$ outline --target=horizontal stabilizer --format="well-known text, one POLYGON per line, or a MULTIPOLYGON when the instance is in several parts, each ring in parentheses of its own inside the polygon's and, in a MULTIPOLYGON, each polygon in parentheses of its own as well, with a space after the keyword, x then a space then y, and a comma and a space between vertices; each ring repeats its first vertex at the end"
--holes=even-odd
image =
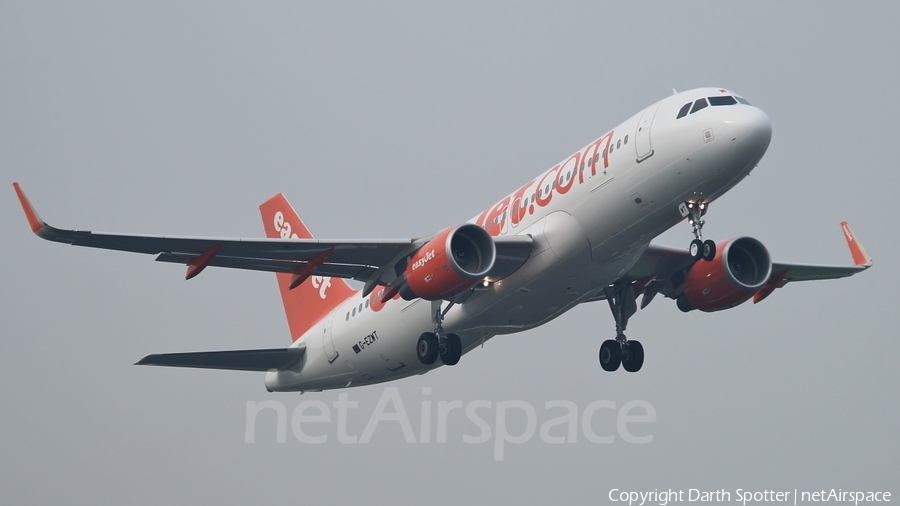
POLYGON ((201 352, 158 354, 148 355, 135 364, 160 366, 234 370, 261 371, 283 370, 292 366, 299 362, 305 353, 305 346, 288 348, 201 352))

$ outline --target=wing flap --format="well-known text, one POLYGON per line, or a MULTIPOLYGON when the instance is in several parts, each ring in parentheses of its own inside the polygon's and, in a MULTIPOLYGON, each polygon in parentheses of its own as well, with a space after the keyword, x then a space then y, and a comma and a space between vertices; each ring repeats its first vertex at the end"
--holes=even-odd
MULTIPOLYGON (((208 265, 212 266, 248 270, 282 273, 293 273, 305 266, 307 261, 236 257, 217 255, 208 265)), ((373 266, 353 264, 340 264, 327 263, 316 266, 313 274, 319 276, 326 276, 365 281, 378 269, 373 266)), ((161 253, 156 257, 156 261, 183 264, 187 264, 200 257, 198 253, 161 253)))
POLYGON ((261 239, 167 236, 115 234, 75 230, 63 230, 45 224, 35 233, 43 239, 79 246, 147 254, 174 253, 180 252, 199 255, 221 245, 217 257, 265 258, 272 260, 310 260, 330 249, 334 250, 329 257, 329 262, 375 265, 390 261, 400 252, 410 247, 414 242, 410 239, 376 240, 261 239))
POLYGON ((134 365, 145 365, 212 369, 258 371, 274 371, 286 369, 298 363, 303 357, 305 353, 305 346, 289 348, 241 350, 156 354, 148 355, 134 365))

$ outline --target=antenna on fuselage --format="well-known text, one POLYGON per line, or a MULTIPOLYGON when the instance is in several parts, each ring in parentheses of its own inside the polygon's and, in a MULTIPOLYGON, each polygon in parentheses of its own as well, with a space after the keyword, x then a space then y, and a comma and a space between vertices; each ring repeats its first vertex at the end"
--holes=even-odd
POLYGON ((674 87, 672 88, 673 94, 673 95, 677 95, 677 93, 678 93, 674 87))

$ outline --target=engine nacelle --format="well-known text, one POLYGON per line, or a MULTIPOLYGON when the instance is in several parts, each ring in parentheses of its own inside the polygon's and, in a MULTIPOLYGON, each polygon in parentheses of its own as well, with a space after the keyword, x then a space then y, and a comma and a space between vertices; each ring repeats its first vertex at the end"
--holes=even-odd
POLYGON ((496 248, 492 238, 483 228, 473 224, 465 224, 444 230, 418 250, 411 258, 406 268, 406 285, 399 291, 405 300, 419 297, 428 300, 438 300, 450 298, 463 292, 482 280, 493 267, 496 255, 496 248))
POLYGON ((679 309, 686 312, 694 309, 709 312, 732 308, 746 301, 763 288, 771 276, 772 266, 770 255, 762 243, 750 237, 733 238, 718 244, 715 258, 711 261, 698 261, 689 270, 683 282, 684 291, 677 301, 679 309))

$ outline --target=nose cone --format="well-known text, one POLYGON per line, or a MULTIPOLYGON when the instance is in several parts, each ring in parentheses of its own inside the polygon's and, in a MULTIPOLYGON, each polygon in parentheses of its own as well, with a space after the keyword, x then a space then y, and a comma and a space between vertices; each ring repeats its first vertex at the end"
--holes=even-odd
POLYGON ((760 152, 764 152, 767 148, 771 140, 772 134, 772 126, 771 121, 766 113, 757 107, 751 106, 736 107, 730 112, 731 128, 732 136, 735 142, 739 142, 745 150, 749 148, 753 151, 760 152))

